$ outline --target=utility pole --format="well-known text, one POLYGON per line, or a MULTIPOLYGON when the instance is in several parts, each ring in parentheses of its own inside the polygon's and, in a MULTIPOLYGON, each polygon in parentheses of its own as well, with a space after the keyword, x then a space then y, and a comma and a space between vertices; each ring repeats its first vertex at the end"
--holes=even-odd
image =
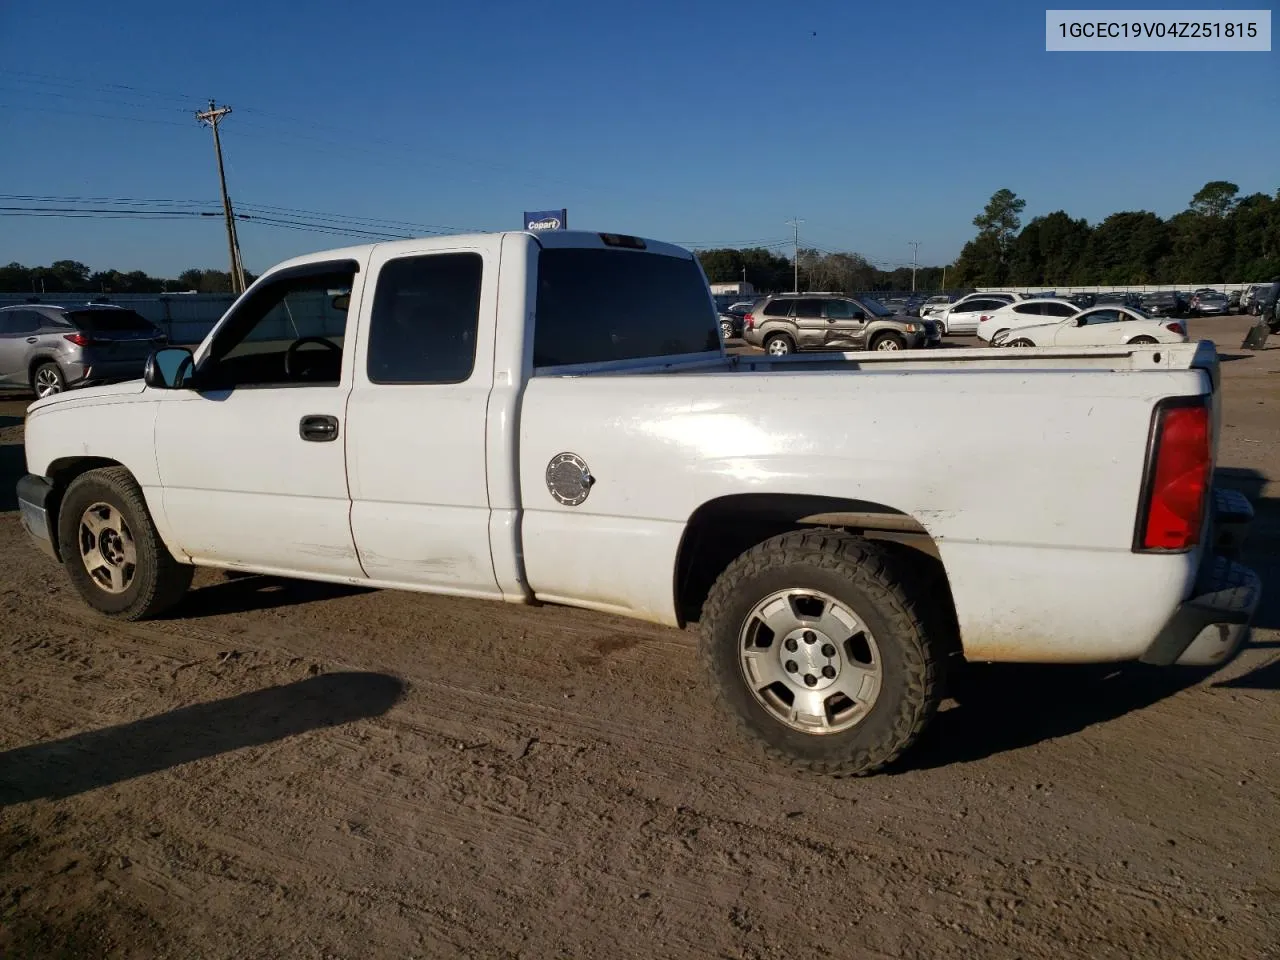
POLYGON ((919 241, 908 241, 907 243, 913 247, 912 278, 912 292, 916 291, 916 273, 918 265, 918 248, 922 243, 919 241))
POLYGON ((795 238, 794 242, 795 246, 794 265, 794 292, 799 294, 798 271, 799 235, 799 225, 805 221, 799 218, 794 218, 785 223, 793 226, 795 231, 795 238))
POLYGON ((233 211, 226 184, 222 153, 220 144, 219 127, 221 120, 232 112, 232 108, 228 106, 218 107, 211 98, 208 110, 196 112, 195 116, 198 121, 212 128, 228 240, 230 260, 230 276, 232 293, 241 294, 245 288, 245 281, 233 211))

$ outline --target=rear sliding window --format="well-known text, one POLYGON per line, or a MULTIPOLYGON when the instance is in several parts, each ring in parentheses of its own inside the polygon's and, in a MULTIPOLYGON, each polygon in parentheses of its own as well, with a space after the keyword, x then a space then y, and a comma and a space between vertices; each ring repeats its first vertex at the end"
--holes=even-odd
POLYGON ((149 332, 153 330, 153 325, 135 311, 123 310, 100 310, 70 311, 66 315, 73 325, 84 331, 105 333, 114 332, 139 331, 149 332))
POLYGON ((539 253, 533 365, 539 367, 669 356, 721 349, 719 321, 697 262, 662 255, 625 250, 545 249, 539 253))

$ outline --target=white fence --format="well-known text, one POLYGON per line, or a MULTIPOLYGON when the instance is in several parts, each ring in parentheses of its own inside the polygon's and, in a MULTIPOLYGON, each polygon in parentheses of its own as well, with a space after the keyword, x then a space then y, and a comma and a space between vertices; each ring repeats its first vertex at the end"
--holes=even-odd
POLYGON ((1050 291, 1060 294, 1124 292, 1144 293, 1164 291, 1182 291, 1191 292, 1201 288, 1211 288, 1227 294, 1237 290, 1242 291, 1249 286, 1268 281, 1260 279, 1250 282, 1209 282, 1137 285, 1102 285, 1086 286, 1045 284, 1036 286, 1018 286, 980 287, 976 288, 978 292, 1002 292, 1035 293, 1050 291))

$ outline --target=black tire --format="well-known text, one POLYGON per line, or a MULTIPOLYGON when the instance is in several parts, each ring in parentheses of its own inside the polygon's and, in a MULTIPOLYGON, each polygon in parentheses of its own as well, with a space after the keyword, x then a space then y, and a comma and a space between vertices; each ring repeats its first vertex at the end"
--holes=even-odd
POLYGON ((56 362, 46 362, 38 365, 31 371, 31 388, 38 398, 55 395, 66 390, 65 376, 56 362))
POLYGON ((124 466, 87 471, 72 482, 62 500, 58 518, 59 546, 64 565, 73 584, 82 598, 97 611, 121 620, 140 620, 154 617, 171 608, 180 600, 191 584, 194 568, 180 563, 172 556, 157 533, 140 488, 130 472, 124 466), (90 507, 100 503, 119 511, 131 537, 136 557, 129 582, 121 592, 111 592, 91 576, 81 554, 81 521, 90 507))
POLYGON ((931 635, 925 618, 901 579, 903 567, 893 562, 890 551, 840 530, 821 529, 781 535, 753 547, 734 561, 714 583, 704 607, 700 625, 699 653, 713 680, 718 699, 741 728, 770 758, 811 772, 837 776, 859 776, 873 773, 896 759, 916 741, 936 711, 942 692, 941 668, 946 648, 945 639, 931 635), (803 732, 785 724, 759 702, 745 680, 739 654, 743 629, 754 606, 778 590, 818 590, 857 612, 876 640, 882 679, 877 698, 859 722, 845 730, 820 734, 803 732))
POLYGON ((869 344, 870 349, 874 351, 885 350, 905 350, 907 347, 905 339, 896 333, 888 332, 879 334, 872 339, 869 344), (886 344, 894 344, 894 346, 889 346, 886 344))
POLYGON ((994 344, 996 338, 1008 332, 1008 328, 1004 328, 995 332, 992 337, 990 341, 987 342, 990 344, 994 344))
POLYGON ((783 333, 775 333, 767 337, 764 341, 763 346, 766 352, 771 355, 787 355, 796 353, 796 346, 795 342, 790 335, 783 333), (778 349, 776 353, 773 345, 781 345, 781 349, 778 349))
POLYGON ((1129 341, 1129 345, 1145 345, 1156 344, 1160 341, 1152 337, 1143 335, 1134 338, 1129 341))

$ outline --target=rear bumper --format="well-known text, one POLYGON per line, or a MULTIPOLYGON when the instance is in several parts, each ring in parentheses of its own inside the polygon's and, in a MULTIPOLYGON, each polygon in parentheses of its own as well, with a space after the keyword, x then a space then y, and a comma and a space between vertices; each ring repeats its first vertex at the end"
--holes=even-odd
POLYGON ((54 489, 50 481, 43 477, 27 474, 18 481, 16 491, 21 523, 38 548, 56 561, 60 560, 57 548, 57 537, 53 525, 53 513, 51 509, 54 489))
POLYGON ((127 360, 64 364, 64 375, 69 386, 86 386, 95 384, 119 382, 140 379, 144 376, 145 360, 127 360))
POLYGON ((1262 595, 1262 584, 1256 573, 1236 560, 1253 518, 1253 509, 1247 498, 1235 491, 1216 488, 1213 496, 1212 551, 1206 551, 1192 596, 1181 604, 1140 659, 1145 663, 1156 665, 1214 666, 1224 663, 1234 655, 1247 638, 1262 595))

